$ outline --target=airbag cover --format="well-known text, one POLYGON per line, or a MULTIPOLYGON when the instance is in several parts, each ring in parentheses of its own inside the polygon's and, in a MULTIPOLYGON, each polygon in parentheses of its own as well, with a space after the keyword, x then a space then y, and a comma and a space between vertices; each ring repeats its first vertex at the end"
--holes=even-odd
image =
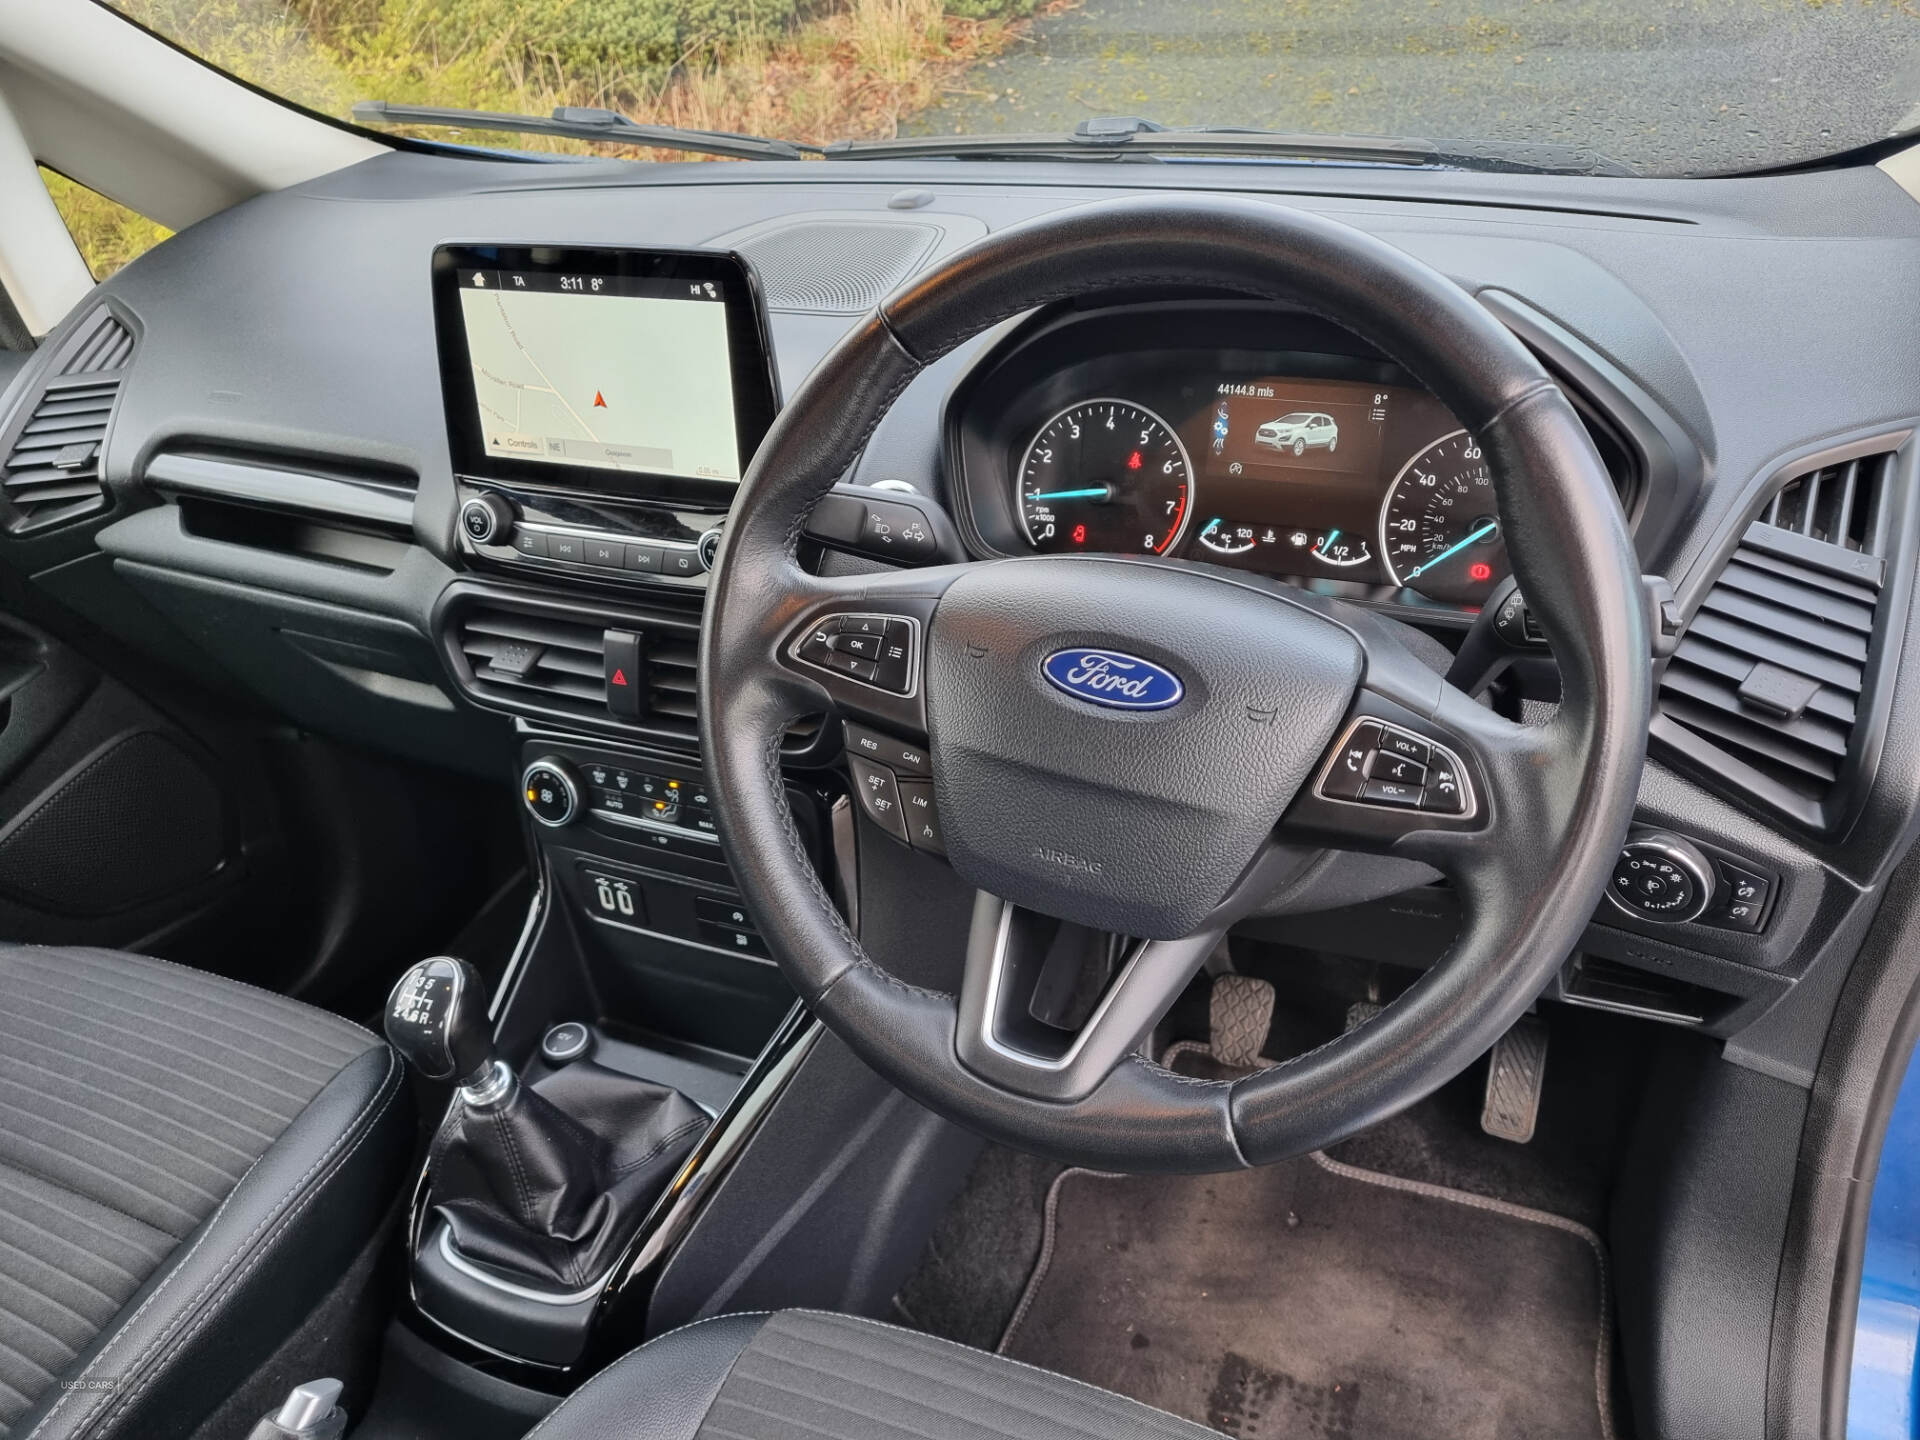
POLYGON ((1101 929, 1155 940, 1192 934, 1226 895, 1331 742, 1362 674, 1362 647, 1352 632, 1304 605, 1232 577, 1113 558, 1037 557, 975 567, 946 590, 929 626, 926 697, 937 800, 951 864, 970 883, 1015 903, 1101 929), (1060 654, 1082 647, 1148 665, 1132 672, 1138 694, 1179 699, 1155 709, 1114 705, 1127 689, 1060 654))

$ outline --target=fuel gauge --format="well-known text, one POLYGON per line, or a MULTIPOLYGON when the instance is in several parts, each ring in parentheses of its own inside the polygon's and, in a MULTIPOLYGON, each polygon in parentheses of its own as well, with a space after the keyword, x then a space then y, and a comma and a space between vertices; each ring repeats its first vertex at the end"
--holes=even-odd
POLYGON ((1337 528, 1327 532, 1314 542, 1309 553, 1324 564, 1337 568, 1347 568, 1370 562, 1373 558, 1364 537, 1348 533, 1337 528))

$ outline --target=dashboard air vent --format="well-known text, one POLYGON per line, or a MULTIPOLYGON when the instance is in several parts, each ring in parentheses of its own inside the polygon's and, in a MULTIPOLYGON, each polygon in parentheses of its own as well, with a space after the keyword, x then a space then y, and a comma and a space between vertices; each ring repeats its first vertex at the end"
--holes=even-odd
POLYGON ((1859 752, 1854 743, 1873 677, 1874 644, 1882 603, 1896 455, 1883 452, 1792 477, 1754 520, 1692 617, 1660 681, 1660 714, 1682 733, 1664 732, 1686 758, 1709 770, 1715 780, 1822 829, 1834 819, 1829 807, 1859 752))
MULTIPOLYGON (((698 624, 694 616, 663 610, 615 612, 573 601, 530 596, 513 598, 456 587, 442 621, 449 656, 463 691, 493 708, 550 720, 574 720, 692 747, 698 740, 697 684, 698 624), (609 707, 609 645, 627 645, 638 636, 637 674, 629 679, 639 690, 638 714, 609 707)), ((791 726, 785 746, 789 755, 806 753, 820 740, 821 728, 818 718, 791 726)), ((625 671, 614 651, 615 671, 625 671)))
POLYGON ((85 318, 62 340, 49 365, 48 375, 3 438, 4 460, 0 460, 0 513, 10 534, 41 532, 108 508, 109 497, 102 479, 102 450, 125 370, 135 348, 135 334, 104 305, 85 318))
POLYGON ((119 387, 119 379, 88 376, 76 380, 63 377, 49 383, 14 442, 0 475, 0 488, 12 512, 8 528, 15 533, 42 530, 104 508, 108 500, 101 481, 101 450, 119 387))

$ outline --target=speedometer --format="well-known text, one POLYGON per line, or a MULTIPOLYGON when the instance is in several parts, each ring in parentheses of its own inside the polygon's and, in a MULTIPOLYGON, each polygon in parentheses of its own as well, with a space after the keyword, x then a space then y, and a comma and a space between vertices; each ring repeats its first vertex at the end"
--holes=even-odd
POLYGON ((1477 606, 1509 569, 1488 465, 1477 442, 1463 428, 1437 439, 1403 465, 1388 491, 1380 515, 1381 555, 1390 583, 1412 589, 1437 600, 1477 606))
POLYGON ((1122 399, 1098 399, 1080 402, 1058 413, 1041 428, 1025 452, 1017 477, 1016 506, 1029 541, 1040 551, 1129 551, 1167 555, 1182 536, 1191 514, 1191 471, 1186 449, 1171 427, 1151 410, 1122 399))

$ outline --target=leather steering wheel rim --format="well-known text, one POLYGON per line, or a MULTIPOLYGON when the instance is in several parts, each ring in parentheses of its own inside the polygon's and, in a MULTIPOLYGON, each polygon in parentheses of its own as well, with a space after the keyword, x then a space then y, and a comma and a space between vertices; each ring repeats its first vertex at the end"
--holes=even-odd
MULTIPOLYGON (((1570 403, 1532 355, 1460 286, 1401 251, 1349 226, 1279 204, 1183 196, 1098 202, 1009 228, 968 247, 889 298, 839 343, 786 405, 742 483, 711 580, 701 642, 700 725, 718 823, 743 892, 782 971, 825 1025, 890 1081, 942 1115, 1000 1141, 1067 1161, 1119 1169, 1209 1171, 1277 1160, 1327 1145, 1423 1097, 1479 1057, 1528 1008, 1572 949, 1599 900, 1635 804, 1650 702, 1649 646, 1638 567, 1611 481, 1570 403), (810 510, 850 465, 894 400, 927 365, 998 322, 1037 307, 1111 289, 1152 285, 1214 288, 1285 303, 1338 323, 1399 363, 1448 407, 1484 448, 1515 573, 1561 667, 1562 703, 1549 723, 1527 729, 1499 720, 1428 673, 1411 679, 1386 623, 1267 585, 1275 615, 1316 606, 1312 637, 1334 636, 1358 658, 1357 695, 1381 697, 1458 743, 1484 799, 1478 826, 1417 826, 1378 845, 1437 865, 1461 886, 1467 916, 1448 956, 1377 1017, 1310 1053, 1232 1082, 1174 1075, 1130 1050, 1087 1091, 1062 1098, 1011 1088, 967 1061, 962 998, 902 983, 864 951, 814 874, 785 798, 778 745, 786 725, 802 714, 834 710, 834 692, 791 662, 795 631, 823 610, 896 609, 925 617, 930 651, 957 570, 826 581, 801 570, 796 553, 810 510)), ((1173 584, 1166 567, 1118 561, 1098 574, 1119 584, 1173 584)), ((985 584, 1049 573, 1017 568, 1084 561, 1002 560, 985 584)), ((1241 604, 1254 581, 1211 576, 1241 604)), ((933 769, 943 783, 937 711, 933 769)))

